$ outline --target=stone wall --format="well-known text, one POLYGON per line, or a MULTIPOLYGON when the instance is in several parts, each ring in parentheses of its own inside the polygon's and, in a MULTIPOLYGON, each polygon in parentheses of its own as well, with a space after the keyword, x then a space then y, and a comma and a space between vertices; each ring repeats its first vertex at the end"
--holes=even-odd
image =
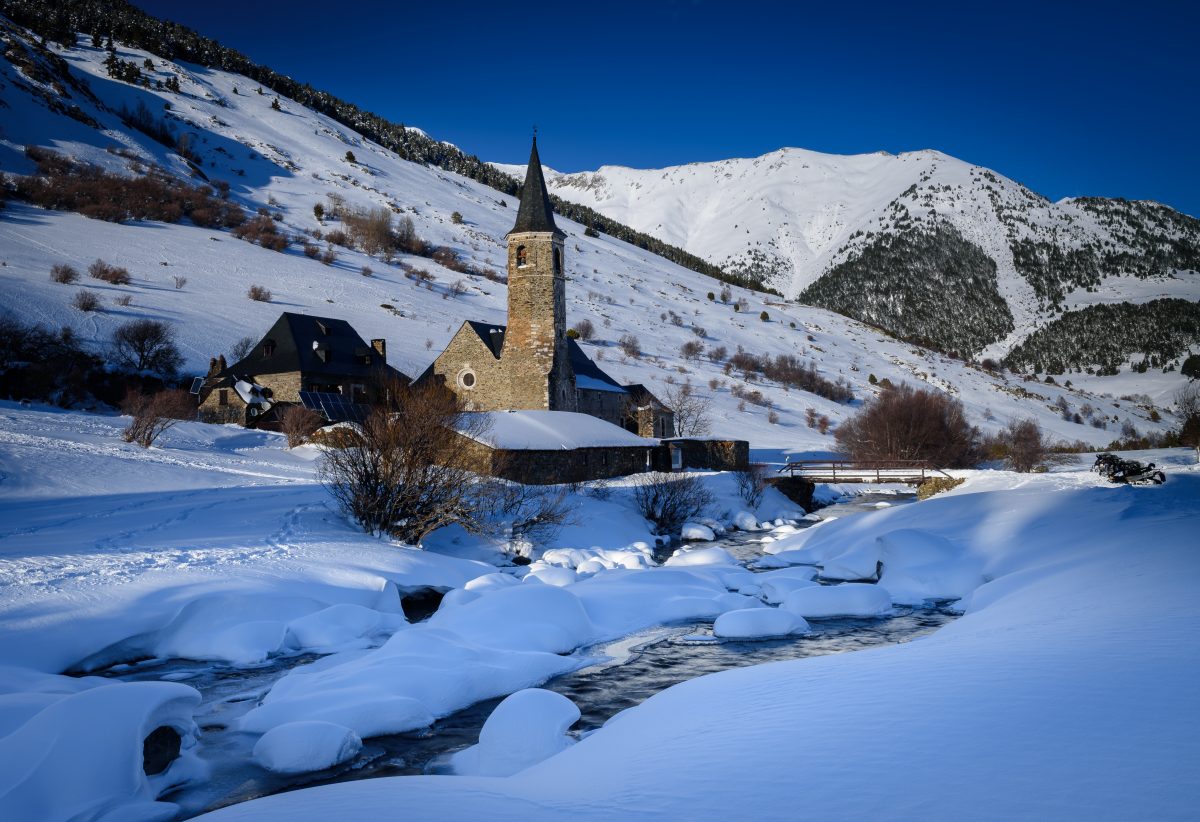
POLYGON ((510 388, 503 364, 495 358, 489 349, 469 325, 465 323, 433 364, 433 373, 442 378, 445 386, 462 398, 470 410, 488 411, 509 409, 511 397, 510 388), (460 376, 466 372, 474 374, 474 384, 470 389, 460 385, 460 376))
POLYGON ((510 387, 510 408, 576 411, 577 403, 573 373, 567 356, 565 278, 563 270, 564 242, 552 232, 520 232, 508 236, 508 302, 507 331, 502 358, 510 387))
MULTIPOLYGON (((746 470, 749 466, 749 441, 739 440, 679 439, 667 439, 660 448, 667 450, 667 464, 671 465, 670 452, 678 449, 682 458, 682 469, 691 468, 722 471, 737 471, 746 470)), ((662 457, 660 453, 655 460, 656 465, 661 464, 662 457)))
POLYGON ((219 424, 235 423, 242 424, 247 422, 246 413, 247 405, 232 387, 212 389, 200 404, 198 410, 198 419, 203 422, 219 424), (225 392, 227 404, 222 405, 220 401, 221 392, 225 392))
POLYGON ((646 471, 649 447, 632 447, 587 448, 568 450, 508 450, 494 449, 473 441, 466 449, 466 467, 482 475, 499 477, 526 484, 543 485, 579 482, 623 476, 646 471))

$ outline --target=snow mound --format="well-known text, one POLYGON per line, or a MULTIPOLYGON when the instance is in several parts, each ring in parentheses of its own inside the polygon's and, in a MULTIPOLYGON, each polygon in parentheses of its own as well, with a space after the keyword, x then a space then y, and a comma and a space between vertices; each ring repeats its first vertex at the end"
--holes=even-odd
POLYGON ((524 581, 529 582, 535 582, 562 587, 574 584, 579 577, 573 569, 547 565, 540 562, 531 565, 524 581))
POLYGON ((287 644, 294 649, 327 649, 346 646, 350 643, 384 633, 390 633, 407 624, 401 615, 385 615, 366 607, 349 603, 340 603, 330 607, 294 620, 287 625, 287 644))
POLYGON ((678 551, 665 561, 664 565, 670 567, 679 567, 717 565, 737 565, 736 561, 725 549, 718 547, 710 547, 691 550, 687 549, 678 551))
POLYGON ((530 585, 514 584, 447 611, 441 609, 427 622, 430 626, 455 632, 489 648, 544 651, 550 653, 566 653, 589 641, 593 633, 593 627, 580 600, 570 591, 551 585, 530 585))
POLYGON ((345 762, 355 756, 362 749, 362 741, 353 730, 330 722, 309 720, 288 723, 275 727, 262 736, 254 746, 253 755, 256 761, 266 769, 276 773, 293 774, 323 770, 345 762))
POLYGON ((183 684, 160 682, 111 683, 64 695, 44 708, 15 731, 0 740, 0 819, 11 820, 135 819, 171 819, 178 807, 155 799, 171 787, 199 774, 202 767, 189 749, 194 747, 197 731, 191 714, 200 701, 200 693, 183 684), (163 725, 172 728, 180 735, 183 754, 160 773, 148 777, 143 768, 143 744, 147 736, 163 725))
POLYGON ((580 718, 580 710, 569 698, 552 691, 541 689, 526 689, 510 695, 495 708, 481 730, 478 743, 453 755, 450 762, 456 774, 464 775, 505 777, 517 773, 558 753, 575 743, 565 732, 580 718))
POLYGON ((814 587, 818 585, 811 577, 798 576, 794 577, 783 576, 770 578, 760 583, 760 592, 763 599, 768 603, 775 605, 782 603, 792 592, 806 588, 814 587))
POLYGON ((797 590, 788 595, 781 607, 794 614, 806 618, 859 617, 873 617, 883 615, 891 609, 892 602, 888 591, 876 585, 857 583, 846 583, 834 586, 817 586, 797 590))
POLYGON ((808 632, 810 626, 803 618, 787 610, 772 608, 760 607, 727 612, 719 616, 714 623, 713 632, 714 636, 731 639, 766 639, 808 632))
POLYGON ((759 530, 758 520, 753 514, 748 511, 743 510, 736 513, 732 519, 733 526, 742 531, 752 531, 759 530))
POLYGON ((702 541, 713 541, 716 537, 714 531, 710 526, 694 522, 690 522, 683 525, 681 532, 681 539, 685 540, 702 541))

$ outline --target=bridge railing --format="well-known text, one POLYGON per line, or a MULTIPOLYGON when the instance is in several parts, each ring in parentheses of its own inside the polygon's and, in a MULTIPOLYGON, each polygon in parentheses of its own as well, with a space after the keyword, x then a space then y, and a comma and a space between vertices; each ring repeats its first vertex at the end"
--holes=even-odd
POLYGON ((786 473, 792 476, 827 482, 901 482, 905 483, 922 482, 933 477, 950 477, 945 471, 923 461, 891 460, 860 461, 840 460, 804 460, 788 463, 779 468, 779 473, 786 473))

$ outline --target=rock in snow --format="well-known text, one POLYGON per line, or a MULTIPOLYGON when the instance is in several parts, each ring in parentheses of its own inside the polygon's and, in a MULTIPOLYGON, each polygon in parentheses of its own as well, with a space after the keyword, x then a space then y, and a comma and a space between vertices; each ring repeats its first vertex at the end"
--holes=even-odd
POLYGON ((732 639, 765 639, 809 632, 809 625, 804 619, 787 610, 772 608, 753 608, 727 612, 718 617, 714 624, 713 630, 714 636, 732 639))
POLYGON ((352 730, 332 722, 309 720, 293 722, 277 726, 262 736, 254 746, 253 753, 255 760, 265 768, 273 772, 286 774, 301 773, 322 770, 344 762, 355 756, 362 748, 361 738, 352 730))
POLYGON ((690 522, 683 525, 681 532, 681 539, 685 540, 700 541, 711 541, 715 539, 715 534, 712 528, 702 524, 693 522, 690 522))
POLYGON ((453 755, 451 764, 455 772, 461 775, 488 776, 509 776, 540 762, 572 745, 575 741, 565 733, 580 717, 580 710, 570 699, 553 691, 531 688, 511 694, 495 708, 481 730, 478 743, 453 755))

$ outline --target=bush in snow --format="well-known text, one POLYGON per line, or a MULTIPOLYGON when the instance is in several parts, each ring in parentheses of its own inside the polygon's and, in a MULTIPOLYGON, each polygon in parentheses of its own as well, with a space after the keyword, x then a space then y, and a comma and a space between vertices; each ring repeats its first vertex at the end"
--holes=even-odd
POLYGON ((835 434, 839 446, 855 460, 863 462, 901 460, 925 461, 941 467, 968 467, 977 461, 979 454, 979 433, 967 420, 961 402, 941 392, 916 388, 903 384, 897 388, 886 390, 870 401, 858 414, 840 424, 835 434))
POLYGON ((437 386, 418 388, 394 385, 387 395, 395 398, 394 407, 376 409, 360 427, 357 447, 328 449, 319 465, 319 477, 346 514, 353 518, 369 534, 387 534, 415 546, 432 530, 455 523, 470 529, 478 529, 480 517, 473 473, 467 469, 472 438, 482 435, 484 423, 478 415, 465 415, 457 397, 437 386))
POLYGON ((113 351, 119 365, 137 371, 152 371, 167 375, 174 375, 183 360, 175 344, 172 330, 166 323, 148 319, 138 319, 123 324, 114 331, 112 339, 113 351))
POLYGON ((121 436, 127 442, 135 442, 145 448, 150 448, 160 435, 180 421, 194 419, 196 414, 196 407, 191 395, 184 390, 169 390, 151 394, 144 394, 131 390, 122 403, 121 411, 133 418, 121 436))
POLYGON ((476 492, 481 517, 501 526, 509 538, 533 541, 543 541, 553 538, 563 526, 571 521, 570 508, 567 503, 567 488, 563 486, 536 486, 496 479, 482 483, 476 492))
POLYGON ((75 296, 72 301, 72 306, 81 311, 88 312, 98 311, 100 309, 101 301, 99 296, 94 292, 84 290, 80 290, 75 296))
POLYGON ((618 345, 625 355, 632 358, 640 358, 642 352, 640 346, 640 342, 636 336, 632 334, 624 334, 618 341, 618 345))
POLYGON ((52 267, 50 277, 53 282, 63 284, 70 284, 76 282, 79 278, 79 272, 73 267, 66 264, 57 264, 52 267))
POLYGON ((454 224, 462 224, 464 220, 462 215, 459 211, 454 211, 451 216, 451 222, 454 224))
POLYGON ((576 338, 585 341, 593 339, 595 332, 594 324, 589 319, 582 319, 570 329, 576 332, 576 338))
POLYGON ((289 244, 289 239, 280 233, 275 221, 269 216, 264 214, 260 214, 252 219, 234 228, 232 233, 237 237, 259 245, 264 248, 277 251, 283 251, 289 244))
POLYGON ((132 281, 127 269, 106 263, 100 259, 96 259, 88 268, 88 272, 91 277, 113 285, 127 285, 132 281))
POLYGON ((697 476, 689 474, 674 474, 662 472, 650 472, 636 476, 633 494, 636 510, 654 525, 657 534, 676 534, 686 522, 701 515, 714 499, 697 476))
POLYGON ((1017 472, 1029 472, 1045 458, 1046 443, 1039 425, 1034 419, 1012 420, 999 435, 991 441, 993 456, 1004 458, 1008 467, 1017 472))
POLYGON ((703 353, 704 347, 698 340, 688 340, 681 345, 680 354, 685 360, 698 360, 703 353))
POLYGON ((280 415, 280 431, 286 435, 289 449, 303 444, 323 423, 323 418, 316 412, 301 405, 292 405, 283 410, 280 415))
POLYGON ((270 302, 272 298, 272 293, 264 287, 257 285, 251 285, 247 293, 248 298, 255 301, 270 302))

